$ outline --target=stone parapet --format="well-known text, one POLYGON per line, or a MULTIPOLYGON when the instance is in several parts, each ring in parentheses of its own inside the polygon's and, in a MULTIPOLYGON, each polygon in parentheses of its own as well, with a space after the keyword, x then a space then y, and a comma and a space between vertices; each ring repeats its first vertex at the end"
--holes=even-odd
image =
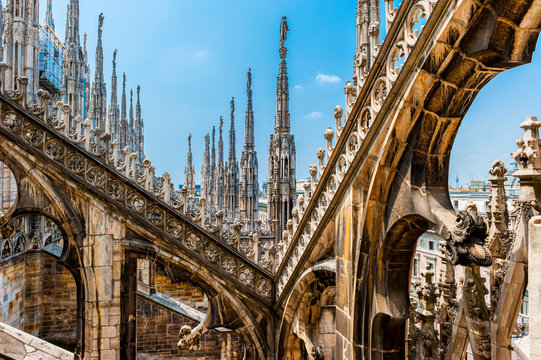
POLYGON ((70 352, 17 329, 3 323, 0 323, 0 357, 6 356, 15 359, 33 359, 54 360, 52 359, 70 360, 74 359, 74 354, 70 352))

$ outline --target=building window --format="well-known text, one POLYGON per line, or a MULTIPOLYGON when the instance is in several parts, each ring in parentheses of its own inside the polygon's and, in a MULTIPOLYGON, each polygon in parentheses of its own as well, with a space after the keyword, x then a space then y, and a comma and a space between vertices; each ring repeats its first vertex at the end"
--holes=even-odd
POLYGON ((454 200, 453 203, 453 207, 454 205, 455 210, 458 210, 459 203, 458 200, 454 200))
POLYGON ((418 276, 418 259, 416 258, 414 259, 413 270, 413 276, 418 276))
POLYGON ((434 250, 434 241, 429 241, 428 246, 429 246, 429 250, 434 250))
POLYGON ((430 270, 434 270, 435 269, 435 265, 433 260, 431 260, 427 262, 428 265, 430 270))
POLYGON ((526 290, 524 294, 523 302, 522 303, 520 313, 523 315, 528 315, 529 311, 529 304, 528 291, 526 290))

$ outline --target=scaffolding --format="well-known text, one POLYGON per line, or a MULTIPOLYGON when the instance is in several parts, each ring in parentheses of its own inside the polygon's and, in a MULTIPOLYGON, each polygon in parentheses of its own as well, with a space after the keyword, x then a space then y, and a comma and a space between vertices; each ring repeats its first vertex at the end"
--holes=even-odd
POLYGON ((60 40, 56 36, 49 26, 45 25, 40 25, 40 53, 39 58, 40 80, 40 85, 45 88, 54 95, 59 95, 62 89, 63 56, 64 46, 60 40))

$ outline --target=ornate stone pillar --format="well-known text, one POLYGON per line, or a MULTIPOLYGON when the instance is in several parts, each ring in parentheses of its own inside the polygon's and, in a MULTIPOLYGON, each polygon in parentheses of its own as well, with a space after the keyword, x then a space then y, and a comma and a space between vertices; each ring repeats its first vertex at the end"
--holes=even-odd
MULTIPOLYGON (((519 243, 524 249, 523 253, 527 251, 526 266, 523 283, 528 279, 528 288, 530 292, 530 329, 529 333, 530 339, 530 359, 541 358, 541 265, 539 261, 541 254, 541 219, 540 214, 541 208, 540 204, 541 194, 541 158, 539 153, 541 149, 539 134, 541 123, 534 117, 529 117, 520 125, 524 130, 524 138, 517 140, 517 151, 511 155, 519 163, 519 170, 513 174, 520 179, 520 195, 514 211, 516 222, 513 248, 513 252, 519 243)), ((523 287, 520 299, 522 303, 523 287)))

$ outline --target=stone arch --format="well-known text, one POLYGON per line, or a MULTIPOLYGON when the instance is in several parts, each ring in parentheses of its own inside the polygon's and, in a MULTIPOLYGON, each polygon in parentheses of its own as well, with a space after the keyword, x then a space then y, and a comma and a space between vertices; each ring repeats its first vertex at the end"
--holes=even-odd
MULTIPOLYGON (((3 277, 7 275, 1 269, 6 266, 5 270, 15 267, 18 271, 24 294, 20 299, 18 307, 23 307, 24 330, 33 333, 39 329, 39 335, 45 340, 72 351, 78 352, 84 347, 84 289, 78 267, 74 267, 73 264, 62 259, 62 247, 58 243, 64 245, 65 233, 58 226, 57 230, 62 234, 45 247, 47 237, 39 240, 39 246, 34 248, 31 235, 42 237, 47 234, 49 219, 38 213, 17 214, 11 222, 16 232, 9 238, 0 240, 0 244, 9 244, 13 250, 9 257, 1 257, 0 262, 0 271, 3 277), (34 304, 43 300, 43 304, 39 307, 43 311, 32 314, 37 305, 31 305, 27 308, 25 303, 34 304), (35 290, 40 289, 40 295, 36 297, 35 290), (39 328, 31 321, 38 321, 39 328), (56 316, 62 316, 60 321, 56 316), (34 222, 36 217, 39 222, 34 222)), ((9 270, 6 279, 10 279, 9 270)))
POLYGON ((404 340, 406 336, 406 322, 409 316, 411 271, 413 259, 416 249, 417 240, 432 224, 420 215, 408 215, 401 218, 393 224, 387 232, 379 250, 374 271, 375 275, 372 309, 363 309, 370 323, 370 345, 373 357, 379 358, 384 354, 393 353, 397 359, 405 357, 404 340))
POLYGON ((0 216, 7 216, 8 218, 15 208, 15 204, 19 193, 16 179, 12 169, 9 165, 4 163, 0 161, 0 189, 2 202, 0 205, 0 216))
POLYGON ((214 278, 207 272, 202 272, 184 263, 175 255, 145 240, 130 238, 122 241, 124 257, 122 273, 121 308, 121 358, 135 359, 136 353, 134 340, 136 334, 135 323, 129 319, 134 319, 134 310, 136 289, 135 272, 134 264, 137 258, 148 258, 162 264, 171 278, 179 279, 192 282, 203 289, 209 299, 209 308, 205 318, 201 325, 208 329, 213 329, 217 327, 228 327, 236 330, 245 345, 246 358, 269 359, 271 352, 267 345, 266 339, 259 323, 261 319, 256 319, 249 309, 249 304, 244 303, 234 294, 234 290, 227 289, 218 278, 214 278))
POLYGON ((82 240, 85 235, 84 223, 67 198, 48 176, 32 163, 17 146, 7 140, 0 142, 0 160, 11 168, 18 185, 17 199, 9 214, 5 217, 4 221, 8 221, 19 215, 30 213, 37 213, 50 219, 57 225, 63 234, 64 242, 62 252, 58 257, 58 262, 68 269, 75 279, 77 290, 77 344, 75 352, 83 354, 85 346, 85 298, 89 289, 93 286, 84 270, 81 250, 82 240))
POLYGON ((370 181, 362 237, 357 247, 360 251, 355 265, 358 280, 352 284, 355 298, 353 347, 357 358, 400 358, 404 351, 404 340, 387 354, 377 348, 373 341, 383 342, 396 325, 390 321, 404 316, 407 293, 399 285, 396 298, 391 292, 382 290, 386 279, 399 279, 405 275, 393 271, 393 267, 403 268, 405 261, 398 257, 398 263, 387 263, 388 269, 380 265, 381 256, 392 243, 394 237, 390 226, 405 214, 418 214, 427 224, 417 224, 423 229, 431 228, 440 233, 445 226, 448 230, 454 227, 455 214, 448 196, 448 171, 450 152, 461 121, 481 88, 502 71, 530 62, 541 27, 541 18, 538 13, 539 1, 503 0, 477 3, 467 0, 456 7, 449 21, 427 48, 422 67, 412 80, 410 90, 403 97, 404 101, 396 112, 387 114, 386 133, 382 152, 374 155, 377 160, 374 174, 370 181), (380 294, 383 299, 383 312, 379 308, 380 304, 376 299, 380 294))
MULTIPOLYGON (((300 275, 285 303, 285 305, 280 323, 280 330, 278 336, 278 341, 277 354, 278 358, 283 358, 288 350, 301 344, 306 347, 312 345, 311 341, 306 341, 295 334, 291 334, 291 328, 293 320, 298 311, 306 308, 309 295, 310 285, 316 282, 323 277, 335 279, 336 275, 336 260, 333 258, 315 264, 300 275)), ((307 320, 303 316, 304 311, 300 311, 302 320, 307 320)), ((308 351, 312 349, 304 349, 308 351)))

